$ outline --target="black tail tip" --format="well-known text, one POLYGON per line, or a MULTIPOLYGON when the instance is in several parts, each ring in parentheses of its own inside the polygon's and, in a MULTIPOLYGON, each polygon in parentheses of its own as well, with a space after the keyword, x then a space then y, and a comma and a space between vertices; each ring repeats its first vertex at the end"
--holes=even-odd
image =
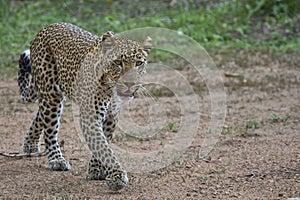
POLYGON ((28 72, 31 73, 31 69, 30 54, 30 50, 26 50, 20 55, 19 62, 19 70, 22 71, 28 72))

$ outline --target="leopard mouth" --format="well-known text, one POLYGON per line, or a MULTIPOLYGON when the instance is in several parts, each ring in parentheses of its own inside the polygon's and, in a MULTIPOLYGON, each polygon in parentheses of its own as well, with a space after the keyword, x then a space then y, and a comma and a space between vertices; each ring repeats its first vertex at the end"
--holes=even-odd
POLYGON ((129 90, 127 90, 121 94, 124 96, 129 97, 134 97, 135 94, 136 93, 129 90))
POLYGON ((133 88, 127 88, 126 90, 118 89, 117 88, 117 92, 118 96, 123 97, 127 97, 134 98, 136 93, 137 92, 139 88, 134 88, 134 90, 131 89, 133 88))

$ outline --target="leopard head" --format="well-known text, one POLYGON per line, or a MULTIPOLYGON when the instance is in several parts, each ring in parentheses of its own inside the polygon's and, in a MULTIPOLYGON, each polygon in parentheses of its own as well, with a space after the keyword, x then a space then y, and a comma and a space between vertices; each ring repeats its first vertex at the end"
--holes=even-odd
POLYGON ((141 87, 140 80, 143 74, 146 73, 147 59, 151 49, 151 37, 146 37, 143 42, 139 42, 119 37, 115 35, 111 32, 107 32, 106 34, 102 35, 102 48, 107 54, 111 55, 111 62, 109 62, 108 66, 103 68, 103 74, 105 78, 106 82, 112 82, 116 84, 117 90, 119 96, 134 96, 135 92, 141 87))

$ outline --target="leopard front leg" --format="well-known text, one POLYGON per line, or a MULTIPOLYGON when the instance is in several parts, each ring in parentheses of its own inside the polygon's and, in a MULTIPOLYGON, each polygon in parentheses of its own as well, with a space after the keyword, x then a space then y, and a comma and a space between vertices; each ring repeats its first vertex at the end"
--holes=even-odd
MULTIPOLYGON (((105 178, 107 175, 105 172, 105 168, 103 167, 101 163, 95 156, 96 155, 92 155, 90 160, 89 162, 87 179, 94 180, 105 180, 105 178)), ((118 114, 119 110, 115 113, 117 114, 112 114, 114 113, 110 111, 107 118, 105 120, 103 124, 103 130, 107 140, 111 140, 113 136, 113 133, 116 127, 116 124, 118 120, 118 114)))
POLYGON ((102 127, 103 127, 104 116, 106 115, 106 110, 102 110, 101 112, 93 111, 89 112, 86 110, 81 108, 80 121, 81 126, 84 136, 91 151, 93 155, 89 165, 88 178, 91 179, 105 179, 108 187, 112 190, 118 190, 124 187, 128 182, 127 173, 121 166, 113 152, 108 143, 102 127))
POLYGON ((66 171, 71 169, 71 166, 68 161, 65 160, 62 154, 60 147, 58 143, 58 135, 60 124, 60 120, 63 108, 64 98, 58 95, 52 95, 52 100, 42 99, 39 102, 39 108, 43 125, 44 131, 44 135, 46 151, 47 156, 48 160, 48 165, 50 169, 57 171, 66 171))
POLYGON ((119 115, 121 106, 121 100, 118 95, 114 95, 114 96, 111 100, 111 104, 108 109, 107 113, 107 117, 105 119, 103 123, 103 130, 105 135, 108 140, 111 140, 113 137, 113 132, 115 131, 117 123, 119 119, 119 115))
POLYGON ((87 179, 90 180, 105 180, 105 179, 107 175, 105 168, 101 163, 96 157, 95 155, 92 155, 90 161, 89 160, 88 170, 87 179))

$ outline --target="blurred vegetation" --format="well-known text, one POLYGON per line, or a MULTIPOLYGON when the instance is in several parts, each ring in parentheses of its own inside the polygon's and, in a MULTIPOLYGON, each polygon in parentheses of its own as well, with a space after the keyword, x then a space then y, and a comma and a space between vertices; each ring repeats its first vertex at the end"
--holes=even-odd
POLYGON ((278 52, 286 53, 299 51, 300 41, 300 18, 299 11, 300 5, 298 0, 164 0, 160 1, 132 0, 121 0, 117 1, 109 0, 99 0, 77 1, 73 0, 55 1, 48 0, 42 1, 0 0, 0 69, 1 74, 15 75, 18 56, 23 50, 29 48, 29 43, 38 31, 48 24, 61 21, 73 23, 95 34, 99 35, 105 31, 111 30, 117 33, 139 27, 160 27, 169 28, 190 36, 197 41, 210 52, 219 51, 229 51, 237 49, 243 49, 249 51, 278 52))

